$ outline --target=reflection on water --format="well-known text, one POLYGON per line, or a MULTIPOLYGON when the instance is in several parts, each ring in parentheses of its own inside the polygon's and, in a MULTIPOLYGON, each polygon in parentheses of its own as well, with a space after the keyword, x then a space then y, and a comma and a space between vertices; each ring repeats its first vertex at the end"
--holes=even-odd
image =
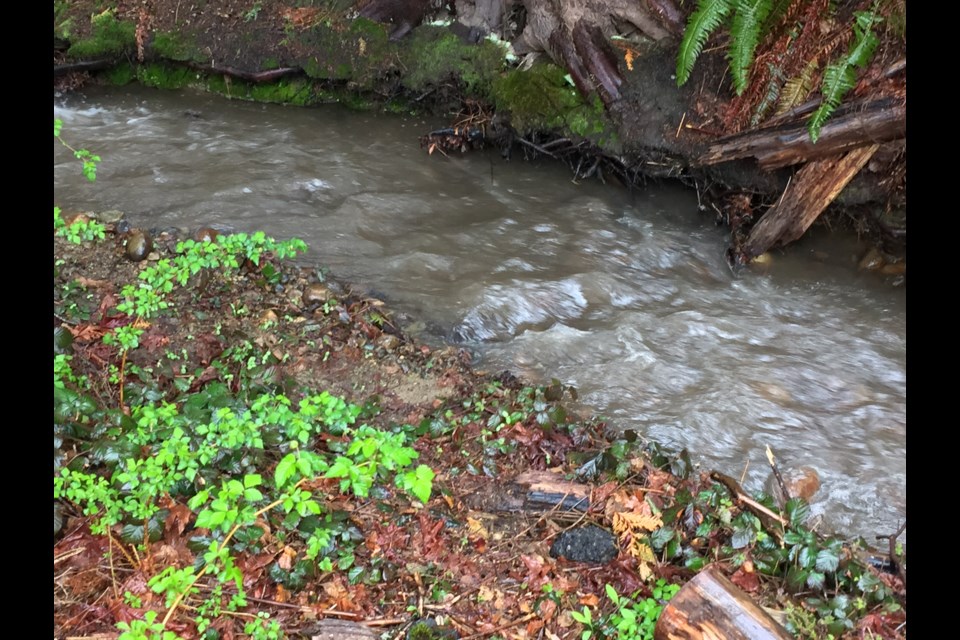
POLYGON ((162 93, 138 89, 71 97, 54 105, 68 139, 104 157, 96 184, 85 184, 73 159, 55 145, 56 199, 64 208, 119 208, 143 226, 227 225, 242 230, 261 228, 278 237, 302 236, 311 246, 310 260, 326 264, 343 277, 386 293, 395 306, 442 328, 443 338, 459 340, 479 352, 487 369, 508 368, 537 380, 559 379, 578 388, 585 403, 614 422, 676 447, 686 446, 706 464, 738 476, 746 469, 747 486, 758 489, 766 475, 765 446, 770 445, 786 466, 809 465, 819 470, 823 486, 813 507, 831 526, 870 535, 892 531, 905 513, 905 292, 853 270, 858 247, 834 237, 809 238, 774 259, 772 266, 733 277, 724 262, 725 236, 706 216, 698 215, 695 195, 673 187, 654 187, 632 195, 594 182, 574 184, 564 167, 502 161, 498 156, 478 153, 457 157, 428 156, 417 147, 417 136, 438 123, 343 111, 337 108, 297 109, 238 103, 206 95, 162 93))

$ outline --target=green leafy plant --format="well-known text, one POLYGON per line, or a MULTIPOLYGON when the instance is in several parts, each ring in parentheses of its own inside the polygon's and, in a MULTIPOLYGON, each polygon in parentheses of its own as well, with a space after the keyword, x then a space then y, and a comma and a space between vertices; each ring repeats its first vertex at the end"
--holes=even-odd
POLYGON ((92 182, 96 180, 97 170, 98 164, 101 160, 100 156, 96 155, 85 149, 76 149, 69 144, 61 137, 62 123, 61 119, 54 119, 54 136, 63 146, 72 152, 77 159, 81 161, 82 165, 82 173, 88 180, 92 182))
POLYGON ((811 117, 808 126, 812 142, 816 142, 824 123, 840 104, 844 96, 854 87, 856 80, 856 69, 867 67, 880 41, 872 31, 882 20, 876 13, 876 5, 873 10, 856 12, 853 27, 854 38, 846 54, 838 61, 828 65, 824 72, 821 88, 822 98, 821 104, 811 117))
MULTIPOLYGON (((676 79, 679 87, 687 82, 708 38, 721 27, 729 28, 728 58, 736 96, 743 95, 750 83, 749 79, 758 47, 764 37, 791 15, 789 8, 797 3, 787 0, 698 0, 697 8, 689 17, 676 60, 676 79)), ((866 68, 880 42, 873 30, 884 20, 878 14, 879 0, 869 10, 856 12, 850 28, 853 38, 847 52, 824 69, 821 85, 822 102, 807 123, 811 140, 816 143, 824 123, 836 110, 845 96, 856 84, 856 70, 866 68)), ((751 122, 754 127, 776 101, 782 90, 784 95, 780 105, 792 105, 812 87, 812 77, 818 67, 821 51, 812 54, 798 77, 787 80, 780 68, 770 64, 762 97, 751 122)), ((782 111, 790 106, 780 106, 782 111)))
POLYGON ((652 640, 654 629, 664 606, 681 588, 677 585, 667 584, 663 579, 659 579, 652 588, 650 597, 639 599, 630 598, 618 594, 614 587, 608 584, 605 587, 606 595, 615 608, 612 612, 595 619, 590 608, 585 606, 581 612, 571 611, 571 617, 585 627, 580 640, 587 640, 594 637, 599 639, 652 640))
POLYGON ((709 36, 724 23, 730 13, 732 5, 731 0, 698 0, 697 9, 690 15, 679 50, 677 58, 676 78, 679 87, 687 82, 697 59, 702 51, 704 45, 709 36))

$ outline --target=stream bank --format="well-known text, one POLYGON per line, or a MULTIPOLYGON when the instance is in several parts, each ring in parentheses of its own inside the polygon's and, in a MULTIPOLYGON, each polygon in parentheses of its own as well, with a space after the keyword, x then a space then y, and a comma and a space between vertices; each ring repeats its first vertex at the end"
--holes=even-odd
MULTIPOLYGON (((630 39, 626 60, 612 60, 622 78, 621 99, 612 105, 606 92, 590 93, 554 58, 531 51, 520 68, 507 63, 510 42, 519 50, 529 48, 541 3, 517 6, 505 15, 494 39, 465 16, 476 14, 457 3, 457 15, 441 14, 441 23, 427 23, 420 2, 373 2, 354 8, 350 3, 326 2, 303 8, 279 1, 217 3, 215 8, 163 0, 139 7, 103 7, 88 0, 55 2, 55 42, 61 42, 61 71, 77 60, 100 67, 99 75, 118 84, 134 80, 160 87, 200 86, 233 97, 306 105, 332 101, 405 110, 412 108, 456 115, 448 130, 425 132, 424 146, 458 152, 481 143, 528 154, 558 158, 568 163, 577 177, 619 181, 629 187, 649 178, 677 178, 696 189, 706 208, 734 230, 730 261, 747 262, 778 237, 757 245, 751 228, 791 185, 792 168, 782 167, 772 171, 758 168, 750 153, 722 164, 704 160, 725 130, 709 124, 737 109, 727 98, 704 91, 703 86, 716 86, 724 71, 722 56, 706 56, 685 87, 677 90, 674 73, 675 40, 641 44, 630 39), (365 15, 387 22, 387 26, 369 20, 365 15)), ((798 195, 828 204, 836 196, 828 224, 848 227, 873 236, 889 262, 901 262, 905 251, 905 149, 900 128, 869 134, 882 145, 849 170, 854 179, 837 193, 798 195)), ((800 158, 817 155, 818 150, 802 148, 800 158)), ((778 227, 777 232, 794 237, 797 231, 778 227)), ((901 104, 879 108, 880 117, 901 104)), ((812 180, 807 178, 794 181, 794 188, 812 180)), ((801 211, 806 226, 811 212, 801 211)))
POLYGON ((709 564, 722 572, 802 637, 905 637, 905 558, 891 536, 890 558, 865 556, 861 545, 819 536, 808 527, 809 510, 801 500, 787 503, 782 510, 784 533, 765 519, 779 510, 770 497, 751 507, 732 478, 694 471, 685 453, 672 454, 629 433, 617 435, 601 420, 580 418, 569 406, 576 392, 558 383, 531 389, 509 375, 478 375, 455 349, 433 350, 399 332, 387 306, 312 268, 296 268, 277 258, 305 248, 296 242, 276 243, 262 234, 225 235, 199 228, 189 238, 138 231, 114 211, 64 217, 55 212, 54 336, 55 366, 55 636, 108 634, 115 624, 173 632, 179 637, 322 637, 329 619, 341 620, 357 638, 406 634, 426 620, 438 637, 580 637, 585 610, 596 637, 620 637, 617 621, 649 598, 645 617, 663 608, 665 584, 680 585, 709 564), (533 472, 590 487, 587 511, 582 498, 529 509, 512 502, 520 476, 533 472), (612 527, 612 557, 592 558, 564 543, 573 559, 558 558, 556 539, 586 522, 612 527), (614 606, 610 591, 627 597, 614 606))

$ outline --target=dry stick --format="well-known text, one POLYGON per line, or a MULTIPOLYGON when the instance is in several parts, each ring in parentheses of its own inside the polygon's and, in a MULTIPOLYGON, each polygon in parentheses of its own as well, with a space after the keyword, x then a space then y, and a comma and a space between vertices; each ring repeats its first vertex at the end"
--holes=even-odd
POLYGON ((896 532, 887 536, 878 535, 875 539, 882 540, 887 539, 889 546, 888 553, 889 559, 896 569, 904 584, 906 587, 906 581, 905 570, 896 553, 896 539, 902 534, 906 527, 906 521, 901 525, 896 532))
MULTIPOLYGON (((724 485, 737 500, 745 505, 759 517, 772 520, 777 523, 784 529, 790 524, 781 516, 746 495, 738 483, 734 479, 719 472, 714 471, 710 473, 710 478, 724 485)), ((782 532, 773 527, 769 527, 772 533, 782 540, 782 532)))
POLYGON ((519 625, 529 621, 537 617, 540 614, 534 613, 530 613, 523 617, 514 621, 488 631, 479 632, 462 638, 462 640, 470 640, 487 636, 519 625))
POLYGON ((62 561, 79 554, 86 550, 82 547, 78 547, 63 553, 59 555, 54 557, 54 563, 55 565, 62 561))
POLYGON ((136 561, 125 549, 119 541, 114 541, 112 533, 107 527, 107 535, 110 540, 111 545, 116 542, 117 546, 124 555, 133 568, 140 568, 141 565, 138 558, 136 561))
MULTIPOLYGON (((203 570, 196 574, 190 582, 182 592, 178 594, 161 623, 161 627, 165 628, 173 614, 186 595, 193 587, 199 579, 207 573, 210 568, 215 565, 211 564, 206 565, 203 570)), ((240 528, 240 524, 235 524, 226 537, 219 545, 218 552, 222 551, 226 546, 230 540, 240 528)), ((253 517, 258 517, 273 508, 283 503, 286 498, 280 498, 255 513, 253 517)), ((293 489, 296 489, 308 479, 302 478, 294 485, 293 489)))
POLYGON ((768 444, 766 447, 766 457, 772 469, 777 482, 783 494, 783 500, 784 504, 791 499, 790 493, 784 481, 771 448, 768 444))
POLYGON ((363 621, 359 624, 369 627, 376 627, 394 626, 406 623, 406 619, 397 618, 386 618, 377 620, 363 621))
POLYGON ((539 152, 552 158, 557 159, 556 155, 541 146, 528 141, 521 137, 516 137, 517 141, 539 152))
POLYGON ((115 599, 118 599, 120 597, 116 579, 116 575, 114 567, 112 547, 113 547, 113 540, 112 536, 109 536, 108 539, 110 547, 109 560, 109 564, 111 579, 111 585, 113 589, 115 599))

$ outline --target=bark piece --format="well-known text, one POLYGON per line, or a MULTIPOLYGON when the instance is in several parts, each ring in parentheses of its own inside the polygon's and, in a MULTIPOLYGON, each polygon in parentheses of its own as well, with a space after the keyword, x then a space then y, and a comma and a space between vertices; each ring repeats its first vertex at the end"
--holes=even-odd
POLYGON ((809 163, 798 172, 787 186, 779 203, 767 211, 751 231, 742 249, 742 257, 747 261, 778 245, 787 244, 801 237, 820 214, 835 198, 869 160, 879 147, 878 143, 837 156, 809 163))
POLYGON ((654 631, 654 640, 789 640, 793 637, 743 591, 722 575, 714 565, 702 571, 682 588, 663 609, 654 631))

